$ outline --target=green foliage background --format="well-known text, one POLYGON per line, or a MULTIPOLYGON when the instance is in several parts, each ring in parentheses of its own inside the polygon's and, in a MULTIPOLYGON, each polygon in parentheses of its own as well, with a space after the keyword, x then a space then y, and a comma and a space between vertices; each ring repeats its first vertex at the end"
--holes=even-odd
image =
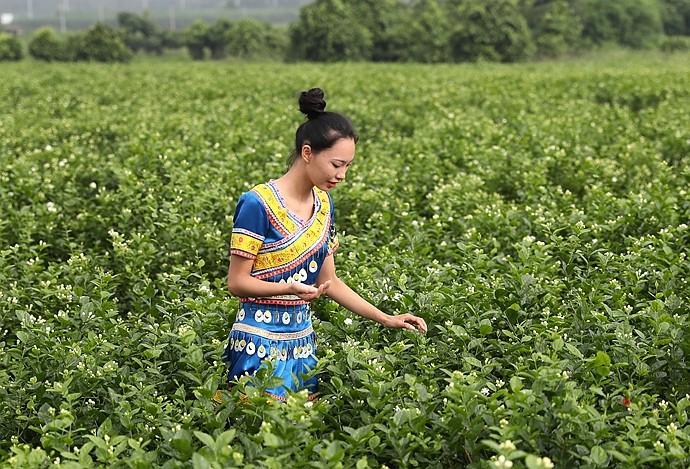
POLYGON ((18 39, 6 33, 0 32, 0 61, 15 61, 20 60, 23 56, 23 51, 20 43, 18 39))
POLYGON ((562 467, 607 465, 685 467, 688 459, 688 296, 690 101, 687 53, 671 57, 623 55, 596 62, 577 61, 535 65, 444 66, 351 64, 307 65, 135 62, 128 65, 9 63, 0 65, 0 292, 0 460, 5 466, 228 467, 494 467, 509 459, 518 467, 562 467), (235 200, 248 187, 282 173, 300 115, 295 101, 299 91, 316 85, 325 88, 330 108, 350 115, 362 136, 347 183, 333 193, 342 247, 335 257, 339 274, 354 288, 389 313, 413 312, 427 319, 429 335, 386 329, 355 317, 324 299, 315 305, 323 397, 312 407, 297 393, 284 405, 267 402, 260 391, 269 378, 260 374, 246 404, 239 403, 237 389, 218 407, 210 398, 223 385, 224 365, 219 361, 238 302, 226 292, 227 246, 235 200))
POLYGON ((246 59, 276 59, 326 62, 351 61, 444 63, 486 61, 509 62, 578 55, 586 51, 616 47, 639 49, 659 48, 666 52, 687 51, 690 35, 690 0, 495 0, 488 2, 480 0, 316 0, 300 8, 298 18, 286 27, 276 27, 270 23, 248 18, 232 21, 222 15, 209 24, 199 17, 182 31, 169 31, 158 25, 148 11, 141 15, 129 12, 117 13, 117 32, 101 23, 91 27, 86 34, 71 32, 62 45, 59 38, 42 28, 33 33, 29 51, 34 58, 50 61, 78 60, 127 61, 129 54, 122 50, 125 44, 133 53, 139 51, 161 55, 165 50, 185 47, 193 60, 223 59, 229 56, 246 59), (115 52, 107 53, 104 43, 115 52))

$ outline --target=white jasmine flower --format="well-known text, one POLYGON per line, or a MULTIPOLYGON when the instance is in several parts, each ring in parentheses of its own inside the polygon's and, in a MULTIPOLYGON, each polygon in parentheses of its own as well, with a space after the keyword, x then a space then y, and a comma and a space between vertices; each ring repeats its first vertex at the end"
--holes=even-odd
POLYGON ((499 468, 505 469, 509 469, 513 467, 513 462, 507 459, 504 455, 500 455, 493 463, 494 467, 499 468))
POLYGON ((516 447, 512 441, 510 440, 506 440, 506 441, 501 443, 499 446, 501 449, 505 450, 512 451, 516 449, 516 447))

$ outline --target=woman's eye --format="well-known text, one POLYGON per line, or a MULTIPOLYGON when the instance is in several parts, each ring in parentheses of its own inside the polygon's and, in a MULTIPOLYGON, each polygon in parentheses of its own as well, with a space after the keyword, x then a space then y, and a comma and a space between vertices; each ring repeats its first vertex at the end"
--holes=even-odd
POLYGON ((342 165, 333 164, 334 167, 336 168, 340 168, 342 165))

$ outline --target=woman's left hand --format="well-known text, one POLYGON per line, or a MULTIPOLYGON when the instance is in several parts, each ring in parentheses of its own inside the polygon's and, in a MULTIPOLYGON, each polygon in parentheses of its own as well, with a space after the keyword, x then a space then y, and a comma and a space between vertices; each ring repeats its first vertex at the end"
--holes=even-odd
POLYGON ((400 315, 390 316, 384 325, 390 328, 403 328, 411 330, 418 330, 423 333, 427 333, 427 326, 423 318, 414 315, 409 313, 405 313, 400 315))

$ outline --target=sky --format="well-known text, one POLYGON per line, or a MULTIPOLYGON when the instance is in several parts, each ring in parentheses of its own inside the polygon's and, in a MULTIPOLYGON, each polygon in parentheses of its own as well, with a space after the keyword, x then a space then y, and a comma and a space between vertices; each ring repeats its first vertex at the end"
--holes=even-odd
POLYGON ((233 9, 267 9, 271 8, 292 9, 297 12, 301 6, 310 2, 309 0, 114 0, 0 0, 0 13, 12 13, 17 18, 29 19, 54 16, 62 9, 68 14, 82 15, 98 13, 99 11, 114 12, 122 11, 141 12, 146 10, 155 11, 167 11, 171 9, 182 11, 186 10, 233 9))

